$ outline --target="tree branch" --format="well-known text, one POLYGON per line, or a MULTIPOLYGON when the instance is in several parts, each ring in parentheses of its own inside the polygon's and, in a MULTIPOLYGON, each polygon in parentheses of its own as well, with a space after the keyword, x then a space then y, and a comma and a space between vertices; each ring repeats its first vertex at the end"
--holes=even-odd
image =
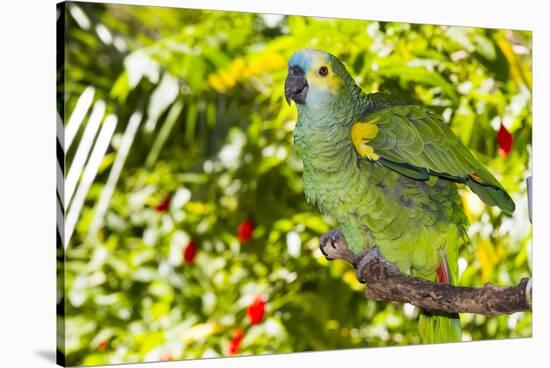
POLYGON ((412 304, 423 309, 446 313, 474 313, 486 315, 499 315, 531 310, 531 302, 532 284, 530 279, 523 278, 517 286, 509 287, 501 287, 487 283, 481 288, 472 288, 448 285, 402 274, 393 263, 388 261, 374 248, 359 256, 355 256, 348 247, 344 238, 337 228, 321 237, 321 250, 328 260, 341 259, 354 265, 358 270, 358 279, 366 284, 365 294, 368 298, 379 301, 394 301, 412 304))

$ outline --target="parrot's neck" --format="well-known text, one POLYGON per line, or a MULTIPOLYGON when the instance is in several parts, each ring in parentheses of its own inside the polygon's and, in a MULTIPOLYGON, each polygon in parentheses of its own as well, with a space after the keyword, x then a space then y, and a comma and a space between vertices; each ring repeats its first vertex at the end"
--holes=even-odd
POLYGON ((363 115, 365 95, 360 88, 353 84, 353 88, 347 88, 347 93, 343 94, 343 98, 329 105, 297 105, 298 113, 298 122, 295 129, 294 136, 295 142, 304 162, 304 166, 312 170, 327 173, 333 173, 348 170, 348 166, 354 166, 357 171, 357 159, 351 139, 351 126, 363 115))
POLYGON ((351 142, 350 129, 346 128, 341 122, 328 123, 322 121, 322 118, 314 119, 306 114, 300 114, 294 133, 294 140, 304 164, 304 191, 308 202, 317 204, 323 213, 331 213, 338 204, 338 193, 342 193, 351 186, 360 186, 358 182, 361 176, 354 148, 351 142))
POLYGON ((343 166, 348 166, 351 162, 356 163, 356 156, 354 155, 350 129, 348 129, 339 122, 324 122, 322 117, 317 118, 309 116, 303 111, 299 113, 298 122, 295 129, 294 136, 295 143, 302 157, 305 168, 325 173, 334 173, 344 170, 343 166))

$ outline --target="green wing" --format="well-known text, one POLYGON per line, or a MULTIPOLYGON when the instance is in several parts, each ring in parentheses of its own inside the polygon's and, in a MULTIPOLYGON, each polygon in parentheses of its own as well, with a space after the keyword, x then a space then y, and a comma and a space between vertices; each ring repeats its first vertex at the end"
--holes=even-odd
POLYGON ((502 186, 484 165, 480 163, 443 121, 441 117, 424 107, 415 105, 402 105, 385 108, 369 114, 362 120, 376 123, 377 129, 376 136, 368 140, 367 145, 371 147, 379 158, 375 161, 386 167, 417 180, 425 180, 432 176, 436 176, 468 185, 487 205, 500 207, 505 213, 512 213, 515 208, 514 202, 502 186))

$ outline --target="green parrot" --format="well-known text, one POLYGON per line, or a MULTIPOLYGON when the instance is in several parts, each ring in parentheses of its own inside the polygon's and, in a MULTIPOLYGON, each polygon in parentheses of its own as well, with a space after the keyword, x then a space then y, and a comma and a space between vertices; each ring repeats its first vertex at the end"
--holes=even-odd
MULTIPOLYGON (((341 61, 330 53, 313 49, 304 49, 296 52, 290 57, 284 93, 289 104, 292 99, 297 106, 298 120, 294 132, 294 142, 303 161, 304 192, 308 202, 316 204, 322 213, 329 214, 335 218, 350 249, 357 257, 373 246, 388 260, 396 265, 401 272, 430 280, 454 284, 458 277, 458 250, 469 241, 466 234, 467 220, 455 183, 464 183, 489 206, 497 206, 508 215, 516 209, 514 202, 496 178, 473 155, 461 142, 439 115, 422 106, 404 102, 383 93, 365 93, 356 84, 341 61)), ((460 316, 424 311, 419 316, 418 327, 421 341, 426 343, 461 341, 460 316)))

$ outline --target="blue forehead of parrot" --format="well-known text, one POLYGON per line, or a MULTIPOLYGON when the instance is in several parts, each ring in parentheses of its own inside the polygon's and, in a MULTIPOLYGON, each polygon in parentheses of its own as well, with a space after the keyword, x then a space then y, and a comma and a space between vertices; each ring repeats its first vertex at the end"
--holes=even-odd
POLYGON ((305 73, 311 68, 312 64, 326 62, 330 62, 330 54, 320 50, 310 49, 304 49, 295 52, 291 57, 289 61, 289 66, 299 66, 305 73))

